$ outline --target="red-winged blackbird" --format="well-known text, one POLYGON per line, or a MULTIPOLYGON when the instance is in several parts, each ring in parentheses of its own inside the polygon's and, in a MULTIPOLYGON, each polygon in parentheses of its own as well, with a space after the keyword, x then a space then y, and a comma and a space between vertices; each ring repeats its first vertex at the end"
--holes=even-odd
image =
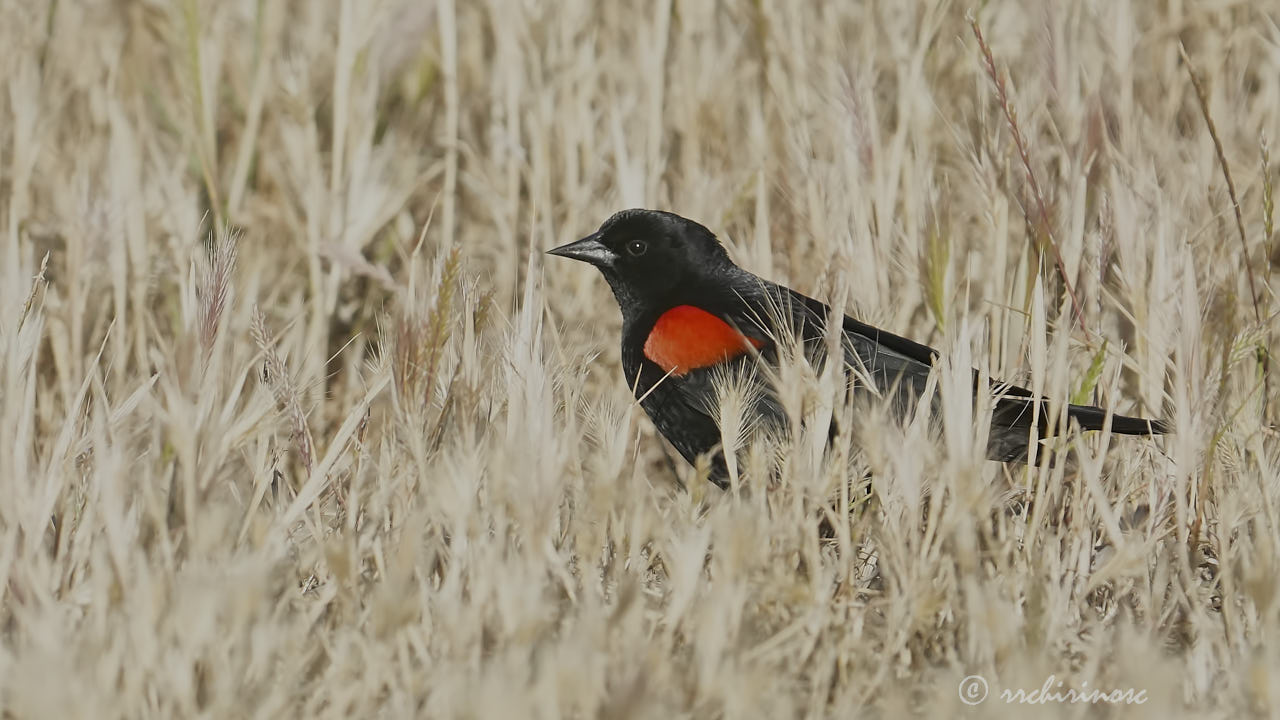
MULTIPOLYGON (((751 274, 733 263, 713 233, 698 223, 668 212, 636 209, 617 212, 586 238, 548 251, 556 255, 587 262, 599 268, 612 289, 623 315, 621 358, 626 379, 657 428, 691 464, 703 453, 713 453, 711 479, 723 487, 727 476, 720 451, 721 433, 716 420, 717 374, 727 370, 752 370, 757 362, 775 363, 778 358, 776 342, 790 336, 802 343, 807 355, 820 361, 826 344, 824 329, 831 310, 823 303, 751 274)), ((845 364, 865 394, 868 383, 900 413, 910 412, 924 392, 926 380, 937 354, 932 348, 843 316, 842 338, 845 364)), ((998 382, 987 451, 992 460, 1015 461, 1026 457, 1035 402, 1040 402, 1037 437, 1043 437, 1049 430, 1047 405, 1024 388, 998 382)), ((1162 434, 1168 430, 1162 421, 1112 415, 1111 428, 1114 433, 1134 435, 1162 434)), ((777 400, 766 393, 750 406, 758 425, 785 426, 785 415, 777 400)), ((1068 405, 1067 414, 1086 430, 1102 429, 1106 411, 1092 406, 1068 405)), ((981 381, 974 372, 975 392, 981 381)))

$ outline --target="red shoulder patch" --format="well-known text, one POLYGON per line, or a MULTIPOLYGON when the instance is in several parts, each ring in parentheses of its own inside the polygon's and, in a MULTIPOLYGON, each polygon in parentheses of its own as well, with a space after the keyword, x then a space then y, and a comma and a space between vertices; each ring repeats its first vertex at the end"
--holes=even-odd
POLYGON ((690 305, 682 305, 670 309, 658 318, 648 336, 643 348, 645 356, 668 373, 682 375, 693 369, 711 366, 737 357, 747 352, 753 347, 759 348, 765 343, 755 338, 749 338, 715 315, 690 305))

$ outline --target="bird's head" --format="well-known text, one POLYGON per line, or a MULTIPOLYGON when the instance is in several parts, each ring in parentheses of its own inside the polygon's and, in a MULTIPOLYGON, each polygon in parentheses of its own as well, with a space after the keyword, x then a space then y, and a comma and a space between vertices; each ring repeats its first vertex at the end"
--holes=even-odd
POLYGON ((582 261, 596 266, 608 281, 624 312, 645 308, 659 309, 683 302, 716 286, 715 275, 734 266, 724 249, 711 231, 698 223, 671 213, 642 209, 619 211, 603 223, 597 231, 582 239, 550 250, 551 254, 582 261))

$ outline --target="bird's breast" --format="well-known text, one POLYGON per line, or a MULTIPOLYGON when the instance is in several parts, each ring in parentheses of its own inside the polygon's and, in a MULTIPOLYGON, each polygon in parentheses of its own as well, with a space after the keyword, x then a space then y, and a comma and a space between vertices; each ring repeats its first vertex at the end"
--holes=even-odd
POLYGON ((763 341, 745 335, 715 314, 690 305, 679 305, 665 312, 656 320, 643 345, 643 355, 668 374, 683 375, 691 370, 713 366, 733 359, 763 346, 763 341))

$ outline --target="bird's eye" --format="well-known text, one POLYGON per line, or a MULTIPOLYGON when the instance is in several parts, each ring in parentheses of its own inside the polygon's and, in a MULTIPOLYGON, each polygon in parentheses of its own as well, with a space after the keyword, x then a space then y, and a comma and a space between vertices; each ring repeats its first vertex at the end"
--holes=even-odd
POLYGON ((647 243, 642 240, 632 240, 627 245, 627 249, 630 254, 637 257, 644 255, 647 250, 647 243))

